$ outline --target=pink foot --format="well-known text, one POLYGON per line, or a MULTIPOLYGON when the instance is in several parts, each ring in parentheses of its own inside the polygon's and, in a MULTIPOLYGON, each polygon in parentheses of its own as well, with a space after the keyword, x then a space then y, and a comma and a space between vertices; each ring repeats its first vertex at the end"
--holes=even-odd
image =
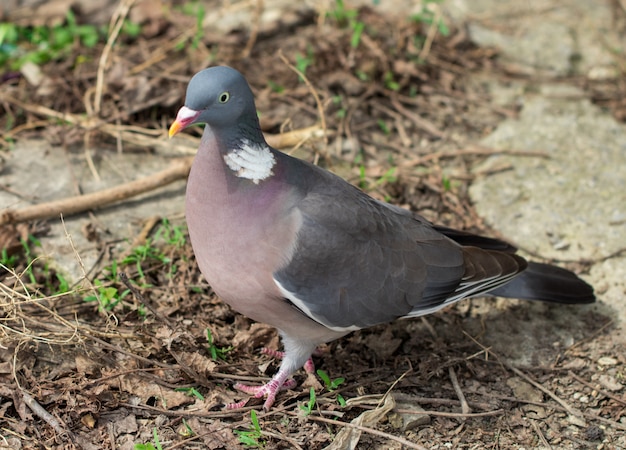
MULTIPOLYGON (((239 383, 234 384, 234 388, 251 395, 255 398, 261 398, 266 397, 263 408, 266 412, 271 408, 279 391, 294 388, 297 384, 294 379, 284 380, 280 372, 275 377, 263 386, 252 386, 239 383)), ((227 409, 234 409, 242 407, 246 405, 248 400, 246 400, 229 405, 227 405, 227 409)))
MULTIPOLYGON (((294 355, 288 355, 284 352, 274 350, 267 348, 263 348, 261 352, 272 357, 283 360, 278 371, 270 381, 264 385, 260 386, 251 386, 239 383, 235 384, 234 388, 249 394, 256 398, 266 398, 263 407, 265 411, 269 410, 273 404, 279 391, 286 389, 290 389, 296 386, 296 382, 292 379, 288 379, 294 371, 301 363, 293 363, 294 355)), ((315 372, 314 364, 310 356, 305 362, 303 366, 310 375, 315 372)), ((237 409, 247 405, 248 399, 226 405, 226 409, 237 409)), ((311 349, 305 349, 310 355, 311 349)), ((313 354, 319 354, 318 350, 313 354)))
MULTIPOLYGON (((248 385, 240 383, 236 383, 233 387, 238 390, 244 392, 253 396, 253 398, 261 398, 267 396, 267 399, 264 405, 264 409, 269 409, 275 400, 276 394, 280 391, 294 388, 297 384, 295 380, 291 379, 287 379, 280 387, 276 388, 274 386, 273 380, 262 386, 248 385), (267 407, 269 399, 271 399, 271 403, 267 407)), ((239 409, 247 405, 249 399, 245 399, 238 402, 227 404, 225 409, 239 409)))

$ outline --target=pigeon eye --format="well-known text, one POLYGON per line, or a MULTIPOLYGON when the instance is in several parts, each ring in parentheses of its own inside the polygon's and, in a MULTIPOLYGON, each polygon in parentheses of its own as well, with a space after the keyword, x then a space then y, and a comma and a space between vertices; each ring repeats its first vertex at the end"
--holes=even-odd
POLYGON ((229 101, 230 97, 230 96, 229 92, 223 92, 219 97, 219 102, 221 103, 225 103, 229 101))

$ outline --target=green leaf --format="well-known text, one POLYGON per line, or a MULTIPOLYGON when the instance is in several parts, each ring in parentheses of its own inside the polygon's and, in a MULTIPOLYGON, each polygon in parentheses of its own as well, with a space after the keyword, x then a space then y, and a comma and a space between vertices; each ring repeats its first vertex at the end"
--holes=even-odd
POLYGON ((140 35, 142 30, 141 25, 130 21, 131 20, 125 20, 125 21, 122 28, 122 32, 127 35, 134 38, 140 35))
POLYGON ((300 409, 303 411, 305 416, 306 416, 310 415, 313 411, 315 406, 316 401, 316 397, 314 388, 312 386, 310 389, 310 395, 309 400, 306 404, 300 405, 300 409))
POLYGON ((357 48, 360 42, 361 36, 364 30, 365 24, 365 23, 358 21, 353 24, 353 33, 351 37, 351 41, 350 43, 352 48, 357 48))

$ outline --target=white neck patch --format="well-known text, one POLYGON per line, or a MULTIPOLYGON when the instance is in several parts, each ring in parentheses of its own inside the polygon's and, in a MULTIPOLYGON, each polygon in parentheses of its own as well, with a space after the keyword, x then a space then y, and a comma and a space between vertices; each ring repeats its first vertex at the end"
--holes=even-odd
POLYGON ((247 139, 242 139, 239 147, 228 152, 223 157, 226 164, 238 177, 252 180, 256 184, 272 175, 273 175, 272 169, 276 162, 275 158, 268 147, 263 144, 253 144, 247 139))

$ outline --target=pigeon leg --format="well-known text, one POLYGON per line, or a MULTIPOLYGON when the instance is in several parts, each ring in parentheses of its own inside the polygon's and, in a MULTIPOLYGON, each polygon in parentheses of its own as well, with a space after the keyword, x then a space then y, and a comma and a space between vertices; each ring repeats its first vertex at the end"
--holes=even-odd
MULTIPOLYGON (((283 359, 285 356, 285 352, 272 349, 264 346, 261 350, 261 353, 269 356, 276 359, 283 359)), ((311 374, 315 373, 315 366, 311 356, 310 356, 304 364, 303 367, 306 372, 307 373, 311 374)), ((322 352, 318 349, 314 350, 314 355, 318 356, 322 352)))
MULTIPOLYGON (((250 394, 257 398, 265 397, 264 410, 269 410, 275 401, 277 393, 283 389, 289 389, 296 386, 295 380, 289 378, 297 369, 307 365, 309 370, 313 370, 311 356, 317 346, 308 341, 295 339, 283 333, 282 335, 285 352, 276 352, 275 355, 279 355, 283 358, 278 371, 269 382, 261 386, 250 386, 238 383, 233 386, 237 389, 250 394)), ((238 405, 242 402, 239 402, 233 405, 238 405)))

